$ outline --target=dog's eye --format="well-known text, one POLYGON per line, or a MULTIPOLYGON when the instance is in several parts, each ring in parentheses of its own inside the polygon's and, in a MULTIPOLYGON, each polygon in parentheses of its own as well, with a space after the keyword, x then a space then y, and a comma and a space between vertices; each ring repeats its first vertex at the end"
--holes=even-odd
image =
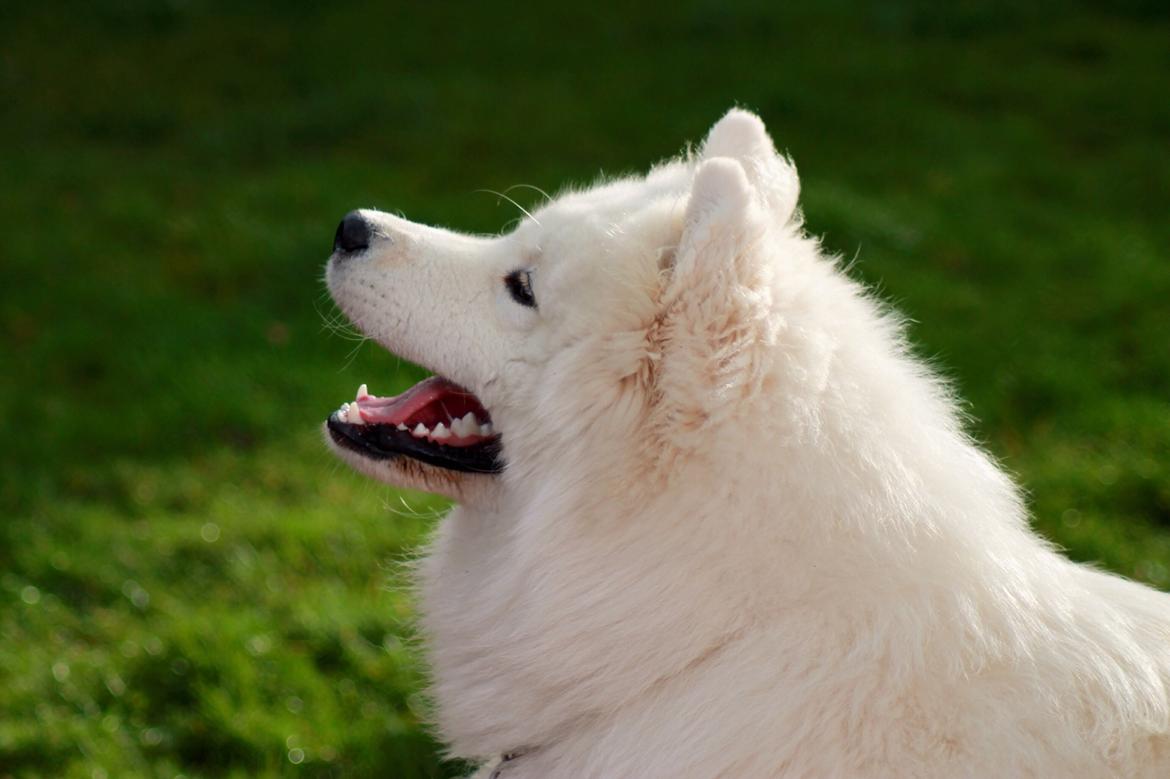
POLYGON ((517 270, 508 274, 504 280, 511 297, 519 304, 527 307, 536 308, 537 306, 532 287, 532 272, 528 270, 517 270))

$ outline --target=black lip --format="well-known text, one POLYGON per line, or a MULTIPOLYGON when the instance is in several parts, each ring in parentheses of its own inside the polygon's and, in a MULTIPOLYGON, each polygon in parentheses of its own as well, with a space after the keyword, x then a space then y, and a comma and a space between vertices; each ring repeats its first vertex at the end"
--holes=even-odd
POLYGON ((334 414, 327 419, 327 427, 332 438, 338 445, 375 460, 381 460, 404 456, 441 468, 461 472, 495 474, 504 470, 498 436, 481 443, 465 447, 449 447, 415 438, 407 431, 400 431, 392 425, 357 425, 341 421, 334 414))

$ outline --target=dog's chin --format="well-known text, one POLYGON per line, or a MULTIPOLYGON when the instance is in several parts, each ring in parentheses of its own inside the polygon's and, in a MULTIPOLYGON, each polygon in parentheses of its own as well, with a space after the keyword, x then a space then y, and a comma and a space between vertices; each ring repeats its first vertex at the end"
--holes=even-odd
POLYGON ((327 423, 322 428, 325 439, 331 450, 344 462, 360 474, 395 487, 416 490, 436 494, 466 505, 486 506, 494 503, 499 487, 499 480, 491 474, 458 471, 429 464, 405 455, 374 459, 356 450, 327 423))

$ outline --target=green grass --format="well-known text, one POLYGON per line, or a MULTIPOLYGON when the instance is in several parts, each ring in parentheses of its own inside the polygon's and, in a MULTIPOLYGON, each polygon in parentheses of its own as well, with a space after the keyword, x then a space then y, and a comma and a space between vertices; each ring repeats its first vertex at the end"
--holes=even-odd
POLYGON ((1090 5, 892 2, 769 11, 774 4, 684 3, 663 17, 621 5, 543 12, 498 4, 437 11, 346 4, 122 1, 0 8, 0 777, 455 776, 424 729, 420 660, 409 650, 411 609, 400 571, 442 504, 367 483, 336 465, 318 441, 318 422, 362 381, 385 393, 418 378, 416 369, 330 333, 320 273, 337 219, 352 206, 373 205, 466 230, 497 231, 517 214, 476 189, 530 183, 546 188, 645 166, 696 139, 733 102, 757 109, 802 169, 808 225, 913 319, 912 338, 969 399, 974 431, 1027 486, 1039 529, 1078 557, 1164 587, 1170 585, 1170 108, 1170 18, 1158 2, 1090 5))

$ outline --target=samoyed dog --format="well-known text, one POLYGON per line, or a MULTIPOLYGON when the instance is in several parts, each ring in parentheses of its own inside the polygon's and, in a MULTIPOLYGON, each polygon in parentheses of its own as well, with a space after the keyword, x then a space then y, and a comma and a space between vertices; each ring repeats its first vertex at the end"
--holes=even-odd
POLYGON ((417 570, 422 628, 432 670, 436 728, 453 755, 482 762, 481 775, 506 779, 690 777, 1170 777, 1170 596, 1067 561, 1031 530, 1018 488, 966 434, 949 389, 906 349, 898 321, 801 230, 797 173, 753 114, 734 109, 715 125, 698 151, 636 176, 566 193, 531 214, 507 235, 471 237, 370 210, 353 211, 339 226, 326 277, 332 296, 356 326, 385 347, 437 374, 394 398, 360 391, 327 419, 327 436, 340 458, 376 480, 448 496, 458 504, 442 521, 417 570))

